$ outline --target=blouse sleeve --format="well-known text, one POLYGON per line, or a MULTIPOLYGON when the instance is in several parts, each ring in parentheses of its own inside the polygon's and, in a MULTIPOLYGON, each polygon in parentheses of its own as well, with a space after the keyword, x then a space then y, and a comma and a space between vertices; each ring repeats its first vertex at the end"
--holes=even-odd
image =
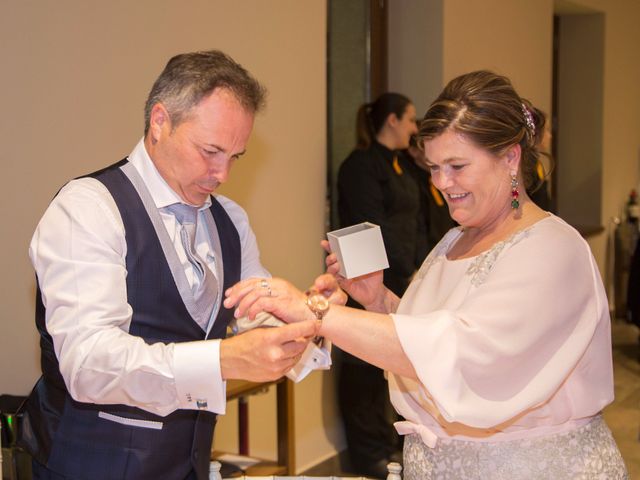
POLYGON ((494 261, 484 265, 490 269, 482 281, 472 282, 465 300, 454 310, 443 309, 420 315, 394 315, 395 326, 404 350, 411 361, 426 392, 447 421, 483 428, 495 426, 547 401, 567 378, 590 345, 599 322, 608 318, 608 308, 604 291, 596 265, 587 244, 569 227, 565 225, 539 233, 534 229, 517 241, 504 248, 494 261))

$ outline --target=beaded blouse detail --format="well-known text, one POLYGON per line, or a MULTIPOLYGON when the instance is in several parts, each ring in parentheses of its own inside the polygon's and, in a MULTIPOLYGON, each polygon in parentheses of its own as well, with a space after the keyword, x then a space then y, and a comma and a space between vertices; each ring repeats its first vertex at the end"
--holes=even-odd
POLYGON ((481 254, 475 257, 466 272, 466 274, 471 276, 471 284, 476 287, 480 286, 487 278, 501 252, 507 247, 515 244, 525 237, 529 235, 529 229, 525 229, 514 234, 505 240, 498 242, 492 246, 492 248, 481 254))
MULTIPOLYGON (((486 279, 493 267, 497 259, 505 248, 513 245, 529 235, 531 227, 516 232, 505 240, 496 243, 488 250, 470 259, 471 263, 465 273, 471 277, 470 283, 476 287, 480 286, 486 279)), ((462 232, 459 230, 455 231, 451 230, 432 251, 424 262, 418 272, 417 277, 423 279, 430 267, 437 262, 445 260, 447 253, 452 245, 459 237, 462 232)))

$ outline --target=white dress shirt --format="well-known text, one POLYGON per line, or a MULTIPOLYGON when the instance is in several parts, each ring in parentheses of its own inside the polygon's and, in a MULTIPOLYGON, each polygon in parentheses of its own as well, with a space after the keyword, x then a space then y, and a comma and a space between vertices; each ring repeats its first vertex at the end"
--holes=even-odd
MULTIPOLYGON (((29 253, 38 278, 46 313, 46 327, 52 338, 61 373, 71 396, 77 401, 100 404, 127 404, 163 416, 180 409, 204 409, 221 414, 226 410, 226 383, 222 380, 219 355, 220 340, 148 345, 141 338, 128 333, 132 316, 132 308, 127 302, 125 257, 127 252, 124 227, 116 204, 104 185, 93 177, 70 181, 52 201, 39 223, 31 241, 29 253)), ((181 200, 156 170, 141 140, 128 158, 143 179, 173 242, 190 284, 196 281, 178 234, 179 226, 173 216, 159 209, 181 200)), ((270 276, 261 264, 256 239, 243 209, 231 200, 217 194, 216 199, 222 204, 239 233, 242 255, 241 278, 270 276)), ((196 250, 215 273, 217 264, 209 236, 204 228, 198 228, 196 235, 196 250)), ((220 297, 211 318, 218 314, 220 297)))

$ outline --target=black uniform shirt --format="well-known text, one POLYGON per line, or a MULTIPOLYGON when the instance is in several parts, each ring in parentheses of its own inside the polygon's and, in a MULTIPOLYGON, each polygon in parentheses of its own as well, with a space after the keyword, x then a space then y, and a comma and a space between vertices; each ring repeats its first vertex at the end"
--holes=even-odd
POLYGON ((408 285, 410 278, 423 259, 425 252, 417 253, 418 249, 423 251, 425 242, 420 233, 425 231, 423 216, 419 214, 420 210, 420 192, 415 177, 409 173, 409 161, 404 154, 393 151, 375 141, 368 149, 354 150, 341 165, 338 176, 338 204, 341 227, 345 227, 367 221, 380 226, 390 266, 385 272, 385 285, 400 296, 408 285))

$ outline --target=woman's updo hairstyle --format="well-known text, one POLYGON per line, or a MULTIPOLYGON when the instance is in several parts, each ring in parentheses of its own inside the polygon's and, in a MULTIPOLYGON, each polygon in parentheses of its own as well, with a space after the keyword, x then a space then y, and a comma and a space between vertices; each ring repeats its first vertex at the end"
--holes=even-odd
POLYGON ((449 129, 462 135, 476 145, 495 155, 501 155, 511 146, 517 143, 522 147, 521 168, 526 188, 534 185, 537 178, 536 169, 539 154, 538 147, 544 135, 545 115, 528 101, 518 95, 509 79, 489 71, 476 71, 456 77, 448 83, 436 100, 432 103, 419 126, 419 134, 420 142, 437 137, 449 129))
POLYGON ((362 149, 368 148, 371 144, 384 125, 389 115, 395 114, 399 120, 404 114, 408 106, 412 103, 406 96, 396 93, 389 92, 381 94, 374 102, 362 104, 358 111, 356 122, 357 148, 362 149))

